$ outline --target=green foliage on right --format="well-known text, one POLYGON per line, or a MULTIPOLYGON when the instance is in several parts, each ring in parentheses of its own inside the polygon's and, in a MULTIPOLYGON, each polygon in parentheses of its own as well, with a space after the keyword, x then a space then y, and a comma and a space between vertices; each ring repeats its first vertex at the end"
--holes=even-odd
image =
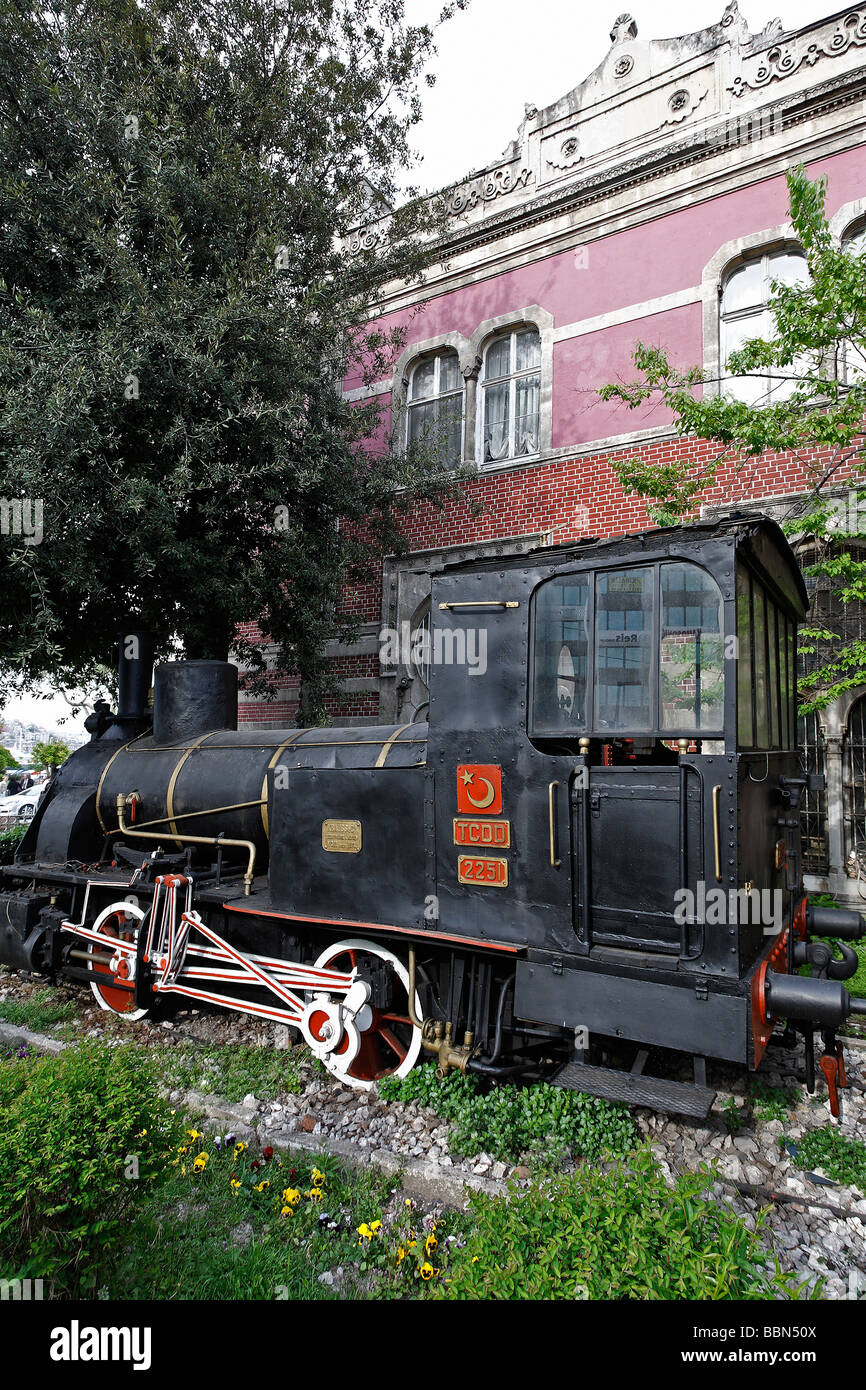
POLYGON ((796 1141, 798 1165, 811 1169, 819 1167, 832 1179, 840 1183, 855 1185, 866 1193, 866 1144, 861 1140, 846 1136, 830 1126, 809 1130, 804 1136, 796 1141))
POLYGON ((543 1150, 554 1156, 567 1150, 590 1161, 609 1155, 625 1155, 638 1143, 638 1129, 628 1110, 605 1100, 542 1083, 526 1088, 498 1084, 483 1094, 476 1077, 454 1073, 439 1081, 431 1064, 415 1068, 405 1079, 380 1081, 379 1092, 383 1098, 429 1107, 452 1125, 451 1145, 454 1151, 470 1157, 483 1152, 496 1158, 514 1161, 526 1154, 538 1154, 543 1150))
POLYGON ((464 1300, 721 1300, 792 1299, 806 1297, 806 1287, 782 1272, 761 1243, 761 1217, 754 1232, 725 1207, 702 1197, 714 1180, 710 1171, 680 1176, 673 1187, 668 1186, 648 1150, 643 1148, 627 1163, 606 1172, 587 1168, 504 1196, 471 1195, 469 1235, 463 1248, 452 1248, 448 1278, 430 1289, 432 1298, 464 1300))
POLYGON ((92 1296, 128 1215, 136 1209, 140 1194, 162 1172, 179 1124, 158 1094, 158 1070, 147 1053, 130 1045, 112 1047, 90 1040, 57 1056, 0 1062, 0 1264, 6 1277, 43 1277, 52 1281, 54 1297, 92 1296), (138 1178, 127 1177, 131 1155, 137 1158, 138 1178))
MULTIPOLYGON (((730 356, 719 381, 712 384, 701 367, 676 367, 662 346, 637 342, 632 356, 640 378, 630 383, 608 383, 598 393, 603 400, 618 400, 632 410, 651 400, 668 407, 680 438, 710 440, 719 448, 700 466, 681 456, 659 465, 640 456, 609 460, 624 491, 647 499, 649 516, 660 525, 673 525, 694 514, 725 468, 746 471, 768 453, 792 453, 807 461, 805 496, 783 529, 815 543, 814 561, 805 573, 826 579, 841 604, 866 602, 866 525, 861 505, 866 498, 866 444, 862 425, 866 412, 866 255, 836 244, 825 212, 826 176, 811 181, 802 166, 787 172, 791 222, 809 268, 805 284, 773 282, 770 305, 775 333, 768 339, 753 338, 730 356), (753 375, 791 384, 784 399, 778 391, 748 405, 729 390, 730 377, 753 375), (855 493, 857 507, 847 507, 847 489, 855 493), (831 489, 846 488, 842 506, 831 489), (716 384, 717 394, 703 389, 716 384)), ((816 658, 798 683, 807 696, 802 712, 813 710, 866 682, 866 640, 856 636, 844 641, 839 634, 817 627, 800 628, 800 652, 816 658)))

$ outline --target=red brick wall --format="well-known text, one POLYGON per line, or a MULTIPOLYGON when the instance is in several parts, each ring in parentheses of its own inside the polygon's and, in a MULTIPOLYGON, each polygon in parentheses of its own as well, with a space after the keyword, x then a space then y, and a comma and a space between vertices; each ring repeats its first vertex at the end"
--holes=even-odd
MULTIPOLYGON (((403 525, 409 550, 420 550, 541 532, 552 532, 555 544, 590 535, 605 537, 645 529, 649 524, 644 501, 622 494, 608 458, 628 458, 639 453, 645 461, 660 464, 684 457, 697 467, 719 456, 718 446, 702 440, 674 440, 637 444, 627 448, 484 474, 467 486, 466 498, 483 506, 480 515, 472 516, 466 502, 451 502, 440 508, 420 504, 403 525)), ((801 492, 809 481, 807 470, 820 466, 827 456, 814 449, 797 458, 790 454, 768 454, 739 468, 733 460, 721 467, 716 485, 705 494, 704 502, 751 505, 752 500, 801 492)), ((379 622, 381 614, 381 587, 372 583, 347 587, 343 601, 344 609, 363 622, 379 622)), ((379 705, 375 694, 350 694, 328 705, 332 719, 377 715, 379 705)), ((294 721, 298 699, 293 702, 243 706, 240 717, 244 723, 294 721)), ((378 657, 343 657, 334 663, 337 674, 349 677, 378 675, 378 657)), ((293 682, 281 674, 273 682, 283 687, 293 682)), ((253 634, 255 624, 245 624, 241 633, 253 634)))

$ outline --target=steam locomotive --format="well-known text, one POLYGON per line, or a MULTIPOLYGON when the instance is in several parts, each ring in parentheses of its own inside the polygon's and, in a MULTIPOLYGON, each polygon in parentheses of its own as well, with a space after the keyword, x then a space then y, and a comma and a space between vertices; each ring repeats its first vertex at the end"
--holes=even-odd
POLYGON ((815 1088, 815 1032, 823 1042, 819 1063, 836 1113, 845 1064, 835 1032, 848 1015, 866 1011, 843 987, 858 963, 849 942, 866 934, 862 915, 808 906, 802 889, 799 808, 814 780, 801 774, 796 743, 795 640, 808 598, 793 554, 778 526, 764 516, 742 514, 730 519, 536 549, 519 557, 453 564, 433 579, 429 722, 383 727, 237 728, 237 668, 224 662, 169 662, 156 666, 149 707, 153 646, 144 632, 121 636, 117 712, 102 702, 86 722, 92 738, 57 771, 0 885, 0 961, 15 968, 85 981, 101 1006, 134 1022, 172 995, 295 1027, 332 1074, 356 1088, 408 1071, 428 1052, 442 1074, 453 1068, 496 1077, 547 1077, 562 1086, 675 1112, 705 1116, 715 1097, 705 1078, 708 1058, 756 1069, 770 1042, 805 1036, 807 1083, 815 1088), (647 1074, 662 1049, 678 1055, 674 1078, 647 1074))

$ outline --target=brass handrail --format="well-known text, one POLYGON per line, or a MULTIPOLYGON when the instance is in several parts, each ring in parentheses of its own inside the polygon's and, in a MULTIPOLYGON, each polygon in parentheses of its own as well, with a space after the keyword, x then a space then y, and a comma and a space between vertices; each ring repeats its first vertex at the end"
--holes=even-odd
POLYGON ((137 802, 138 798, 135 793, 126 794, 119 793, 116 800, 118 828, 123 835, 130 838, 143 838, 162 841, 167 839, 182 843, 199 844, 245 848, 248 853, 248 865, 243 879, 245 896, 251 895, 257 846, 251 841, 218 837, 207 837, 184 834, 176 835, 170 832, 164 833, 133 829, 125 823, 124 810, 127 805, 137 802))

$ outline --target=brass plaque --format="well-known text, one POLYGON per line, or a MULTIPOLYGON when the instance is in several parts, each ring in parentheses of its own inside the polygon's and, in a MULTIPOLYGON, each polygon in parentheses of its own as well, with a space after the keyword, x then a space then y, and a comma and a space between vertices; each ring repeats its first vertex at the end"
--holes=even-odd
POLYGON ((456 817, 453 821, 453 829, 454 843, 461 846, 507 848, 511 847, 511 826, 508 820, 456 817))
POLYGON ((508 887, 508 860, 493 856, 458 855, 458 881, 463 884, 470 884, 474 886, 497 887, 508 887))
POLYGON ((330 819, 322 822, 322 848, 328 852, 357 853, 361 851, 362 845, 362 826, 359 820, 342 820, 330 819))

